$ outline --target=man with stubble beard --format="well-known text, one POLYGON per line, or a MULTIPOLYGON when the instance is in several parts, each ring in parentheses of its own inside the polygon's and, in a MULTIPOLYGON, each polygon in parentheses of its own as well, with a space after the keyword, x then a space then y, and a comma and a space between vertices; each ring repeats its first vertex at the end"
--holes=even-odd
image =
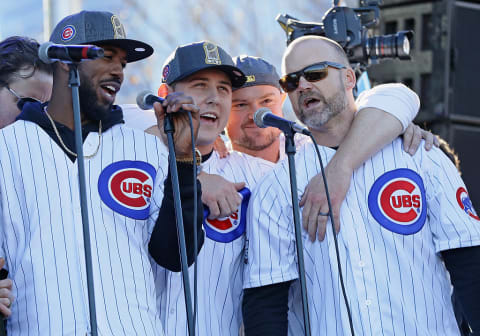
MULTIPOLYGON (((356 115, 354 122, 343 143, 339 144, 337 152, 325 169, 334 214, 337 218, 337 229, 341 226, 337 214, 348 189, 350 178, 354 169, 392 140, 403 132, 404 150, 412 154, 416 152, 422 137, 426 139, 425 148, 429 150, 436 139, 430 132, 423 131, 411 122, 418 111, 419 103, 417 95, 403 84, 384 84, 363 92, 357 100, 359 111, 356 115), (375 125, 378 131, 366 138, 362 133, 365 128, 375 125), (360 140, 364 145, 360 148, 356 145, 360 140)), ((274 66, 260 57, 242 55, 234 58, 235 64, 247 75, 247 80, 241 88, 234 88, 232 95, 232 109, 226 129, 234 150, 238 151, 276 163, 286 158, 285 149, 285 137, 279 129, 271 127, 263 128, 257 127, 253 120, 254 113, 260 108, 268 108, 277 116, 283 117, 282 109, 286 96, 279 83, 280 78, 274 66)), ((318 232, 318 239, 322 240, 325 233, 326 218, 319 213, 326 212, 328 207, 322 178, 320 174, 311 179, 310 183, 301 199, 300 205, 305 206, 302 223, 313 241, 318 232)), ((311 139, 296 133, 294 141, 298 149, 311 139)), ((327 98, 318 95, 309 100, 325 103, 327 98)), ((203 198, 208 195, 209 190, 205 187, 203 198)))
MULTIPOLYGON (((111 13, 84 11, 64 18, 55 28, 50 39, 53 43, 70 44, 94 44, 106 50, 103 58, 83 62, 78 67, 80 78, 80 100, 83 146, 85 157, 86 194, 89 220, 95 300, 99 335, 164 335, 155 300, 155 289, 149 251, 161 265, 173 271, 179 271, 178 241, 173 213, 167 157, 158 138, 123 126, 122 109, 113 104, 124 79, 124 69, 127 64, 150 56, 154 51, 148 44, 127 38, 119 18, 111 13)), ((78 186, 77 155, 74 144, 74 127, 71 90, 68 86, 69 69, 66 64, 58 62, 54 64, 53 94, 49 103, 26 102, 16 122, 0 131, 0 257, 5 257, 16 297, 7 329, 9 335, 84 335, 90 333, 83 236, 78 186)), ((192 171, 190 129, 184 114, 174 116, 176 149, 179 171, 185 174, 192 171)), ((193 225, 201 226, 202 204, 198 204, 198 223, 193 223, 193 179, 185 179, 181 184, 187 250, 190 264, 193 258, 193 225)), ((167 96, 163 106, 157 103, 154 107, 161 126, 166 113, 178 112, 180 108, 192 112, 194 132, 198 132, 199 120, 198 109, 191 98, 178 93, 167 96)), ((198 244, 202 245, 204 236, 200 233, 198 244)))
MULTIPOLYGON (((350 335, 346 302, 349 304, 355 335, 459 335, 450 297, 453 285, 473 331, 479 330, 480 302, 479 296, 480 240, 479 218, 472 206, 467 190, 454 165, 437 147, 427 151, 422 147, 412 156, 404 152, 400 139, 396 139, 353 171, 350 188, 339 214, 344 224, 338 236, 339 264, 332 238, 335 233, 328 222, 327 239, 320 243, 312 243, 303 234, 307 291, 312 335, 350 335), (347 298, 342 296, 341 270, 347 298)), ((264 178, 252 194, 247 221, 248 254, 249 258, 245 273, 244 319, 246 335, 287 335, 287 321, 289 288, 298 275, 294 243, 291 199, 289 197, 288 168, 284 161, 264 178)), ((337 147, 351 129, 358 108, 352 92, 356 82, 355 75, 341 46, 329 39, 317 36, 306 36, 293 41, 284 53, 282 87, 287 91, 296 115, 309 129, 320 146, 319 150, 325 162, 332 158, 337 147)), ((320 171, 314 144, 306 144, 296 157, 299 196, 304 192, 310 178, 320 171)), ((300 298, 297 290, 292 306, 298 321, 302 320, 300 298)), ((365 139, 378 130, 372 127, 363 130, 365 139)))

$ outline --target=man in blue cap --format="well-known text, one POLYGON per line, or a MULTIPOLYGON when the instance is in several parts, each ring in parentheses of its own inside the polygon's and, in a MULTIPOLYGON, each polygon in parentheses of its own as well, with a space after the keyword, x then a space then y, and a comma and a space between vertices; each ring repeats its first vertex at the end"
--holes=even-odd
MULTIPOLYGON (((124 69, 127 64, 149 57, 154 51, 148 44, 127 38, 119 18, 112 13, 84 11, 64 18, 55 28, 49 40, 61 44, 94 44, 104 49, 105 57, 83 62, 78 67, 81 81, 80 94, 83 146, 85 154, 86 182, 95 300, 99 335, 163 335, 163 330, 156 307, 154 282, 148 250, 165 267, 178 271, 179 262, 176 230, 171 208, 171 185, 167 176, 167 155, 158 138, 123 126, 122 110, 113 103, 124 79, 124 69)), ((84 335, 90 332, 85 264, 73 125, 72 94, 67 84, 69 72, 68 65, 58 62, 54 66, 54 81, 51 101, 47 104, 26 103, 16 122, 1 131, 0 162, 0 188, 1 256, 5 256, 7 267, 13 280, 16 299, 8 325, 8 335, 84 335)), ((177 157, 181 162, 178 170, 192 172, 190 133, 185 118, 174 118, 177 157)), ((178 94, 169 95, 163 105, 155 104, 155 110, 161 124, 166 112, 176 112, 181 108, 192 112, 194 131, 198 130, 198 109, 191 98, 178 94)), ((192 258, 193 222, 192 179, 185 179, 181 184, 186 236, 190 262, 192 258)), ((198 206, 201 220, 202 208, 201 202, 198 206)), ((204 235, 199 235, 200 247, 204 235)))

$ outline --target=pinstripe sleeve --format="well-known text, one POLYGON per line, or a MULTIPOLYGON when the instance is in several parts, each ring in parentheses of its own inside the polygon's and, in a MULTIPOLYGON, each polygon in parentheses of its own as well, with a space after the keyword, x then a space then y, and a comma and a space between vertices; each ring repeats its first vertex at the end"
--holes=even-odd
POLYGON ((282 163, 267 175, 254 191, 249 204, 247 226, 247 234, 244 276, 244 288, 258 287, 287 281, 298 278, 294 245, 294 239, 291 210, 288 199, 289 195, 288 180, 286 165, 282 163))
POLYGON ((371 107, 380 109, 394 116, 402 123, 403 131, 407 128, 410 122, 414 119, 418 112, 420 106, 420 102, 417 94, 403 84, 383 84, 377 86, 372 89, 362 92, 356 101, 359 112, 362 109, 371 107))
POLYGON ((480 245, 480 220, 469 198, 467 189, 456 168, 447 157, 437 147, 428 152, 423 150, 424 162, 427 168, 426 181, 428 212, 436 250, 437 252, 450 249, 480 245))
POLYGON ((4 243, 4 237, 5 237, 4 233, 3 214, 3 208, 2 193, 0 189, 0 257, 1 257, 5 258, 4 243))

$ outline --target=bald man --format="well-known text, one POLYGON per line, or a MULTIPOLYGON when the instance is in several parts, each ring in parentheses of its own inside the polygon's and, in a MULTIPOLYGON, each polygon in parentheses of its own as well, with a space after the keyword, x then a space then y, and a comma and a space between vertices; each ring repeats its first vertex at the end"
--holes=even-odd
MULTIPOLYGON (((437 147, 427 152, 422 146, 413 157, 403 151, 401 140, 396 139, 354 170, 348 193, 338 215, 343 224, 338 239, 340 263, 356 335, 460 335, 450 300, 451 284, 458 293, 472 329, 478 331, 480 318, 480 293, 479 288, 480 262, 480 219, 471 205, 467 190, 454 165, 437 147)), ((288 166, 284 161, 262 180, 252 195, 248 212, 245 287, 243 309, 246 335, 287 335, 288 296, 292 282, 298 278, 290 189, 288 182, 288 166)), ((352 91, 355 85, 355 75, 342 48, 334 41, 315 35, 295 40, 287 49, 283 57, 281 85, 288 94, 297 117, 308 127, 319 144, 322 158, 326 163, 335 154, 335 148, 346 142, 357 108, 352 91)), ((333 237, 317 242, 310 241, 306 233, 302 233, 305 257, 305 270, 312 335, 350 335, 346 304, 342 295, 333 237)), ((320 171, 314 144, 307 144, 296 156, 299 198, 304 192, 310 178, 320 171)), ((290 334, 301 334, 302 316, 298 289, 291 294, 290 334)), ((375 130, 374 126, 359 131, 366 141, 375 130)), ((334 235, 329 219, 326 236, 334 235)), ((386 100, 388 106, 396 103, 386 100)), ((364 145, 357 142, 359 150, 364 145)))

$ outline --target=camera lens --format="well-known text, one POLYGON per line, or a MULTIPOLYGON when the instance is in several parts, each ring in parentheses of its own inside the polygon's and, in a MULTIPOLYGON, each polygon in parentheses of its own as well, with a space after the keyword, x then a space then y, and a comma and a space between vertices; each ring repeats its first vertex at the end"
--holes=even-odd
POLYGON ((401 31, 395 34, 379 36, 375 36, 367 39, 365 46, 365 51, 367 55, 371 58, 398 58, 403 60, 410 59, 410 40, 413 36, 413 32, 409 31, 401 31))

